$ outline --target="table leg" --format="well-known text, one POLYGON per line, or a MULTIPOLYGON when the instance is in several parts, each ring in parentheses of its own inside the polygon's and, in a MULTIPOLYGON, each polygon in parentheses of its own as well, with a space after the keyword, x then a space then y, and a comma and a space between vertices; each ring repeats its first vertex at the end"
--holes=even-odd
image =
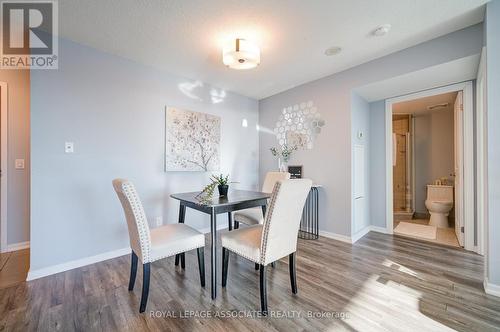
POLYGON ((228 212, 228 230, 231 231, 232 231, 232 223, 233 225, 232 218, 232 212, 228 212))
POLYGON ((211 298, 215 300, 217 291, 216 287, 217 283, 217 276, 216 269, 217 265, 216 258, 216 216, 215 210, 213 207, 211 210, 210 222, 211 232, 211 298))
MULTIPOLYGON (((180 223, 184 223, 185 219, 185 216, 186 206, 181 203, 180 205, 179 212, 178 222, 180 223)), ((180 254, 176 254, 175 257, 175 265, 178 266, 180 257, 180 254)))

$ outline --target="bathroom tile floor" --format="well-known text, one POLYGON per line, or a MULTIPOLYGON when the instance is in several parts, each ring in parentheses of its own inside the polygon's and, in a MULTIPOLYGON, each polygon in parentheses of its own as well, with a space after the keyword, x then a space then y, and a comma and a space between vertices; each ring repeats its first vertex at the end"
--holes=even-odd
MULTIPOLYGON (((455 247, 459 247, 459 245, 455 232, 454 228, 437 228, 436 239, 432 240, 418 237, 412 237, 418 239, 425 241, 442 244, 455 247)), ((410 220, 397 220, 399 221, 394 220, 394 228, 402 221, 419 224, 426 225, 430 224, 428 219, 412 219, 410 220)), ((403 235, 400 234, 398 235, 405 236, 407 235, 403 235)), ((412 236, 407 236, 410 237, 412 236)))

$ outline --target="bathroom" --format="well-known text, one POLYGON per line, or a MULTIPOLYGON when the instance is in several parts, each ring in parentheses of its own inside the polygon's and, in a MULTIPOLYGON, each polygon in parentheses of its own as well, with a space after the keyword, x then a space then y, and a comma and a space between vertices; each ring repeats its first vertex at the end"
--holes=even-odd
POLYGON ((461 116, 462 104, 462 91, 446 93, 397 103, 392 106, 393 173, 393 193, 394 233, 403 236, 408 236, 459 248, 460 244, 455 225, 455 191, 456 175, 460 168, 460 162, 455 143, 461 138, 461 121, 456 121, 457 116, 461 116))

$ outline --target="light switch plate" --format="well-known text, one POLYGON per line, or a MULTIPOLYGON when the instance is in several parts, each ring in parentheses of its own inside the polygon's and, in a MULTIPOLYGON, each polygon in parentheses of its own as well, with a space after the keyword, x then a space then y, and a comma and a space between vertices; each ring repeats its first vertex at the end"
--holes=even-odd
POLYGON ((162 226, 163 222, 163 218, 161 216, 157 216, 155 219, 156 225, 157 227, 162 226))
POLYGON ((74 143, 72 142, 65 142, 65 153, 74 153, 74 143))
POLYGON ((25 160, 23 159, 15 159, 15 169, 25 169, 25 160))

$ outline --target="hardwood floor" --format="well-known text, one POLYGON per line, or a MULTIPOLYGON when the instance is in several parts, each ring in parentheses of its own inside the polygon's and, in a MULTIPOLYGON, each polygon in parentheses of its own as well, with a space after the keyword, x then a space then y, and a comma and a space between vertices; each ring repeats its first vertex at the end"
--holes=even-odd
POLYGON ((0 289, 9 287, 14 286, 25 281, 26 279, 29 268, 29 249, 24 249, 11 252, 3 253, 0 254, 0 289))
MULTIPOLYGON (((443 331, 453 329, 467 331, 487 331, 500 330, 500 299, 485 294, 482 287, 483 266, 482 257, 462 250, 407 238, 370 232, 355 244, 351 245, 322 237, 318 240, 299 240, 297 260, 298 295, 291 294, 287 259, 283 259, 275 268, 268 271, 268 303, 271 315, 267 318, 253 317, 225 318, 220 316, 229 311, 239 315, 239 310, 249 313, 259 309, 258 272, 254 270, 254 264, 231 253, 227 289, 219 289, 216 301, 210 300, 210 288, 202 289, 199 284, 196 250, 186 255, 186 271, 174 267, 174 258, 153 263, 148 307, 145 314, 138 313, 142 275, 139 271, 134 292, 127 291, 130 257, 125 256, 0 290, 0 330, 15 331, 71 331, 75 330, 96 331, 182 330, 187 331, 264 331, 326 330, 365 331, 443 331), (183 318, 179 315, 204 314, 203 310, 209 310, 212 316, 183 318), (345 313, 344 319, 330 317, 334 312, 345 313), (316 313, 320 317, 308 317, 308 312, 316 313), (288 319, 276 316, 288 314, 288 319)), ((220 252, 217 261, 221 264, 220 252)))

